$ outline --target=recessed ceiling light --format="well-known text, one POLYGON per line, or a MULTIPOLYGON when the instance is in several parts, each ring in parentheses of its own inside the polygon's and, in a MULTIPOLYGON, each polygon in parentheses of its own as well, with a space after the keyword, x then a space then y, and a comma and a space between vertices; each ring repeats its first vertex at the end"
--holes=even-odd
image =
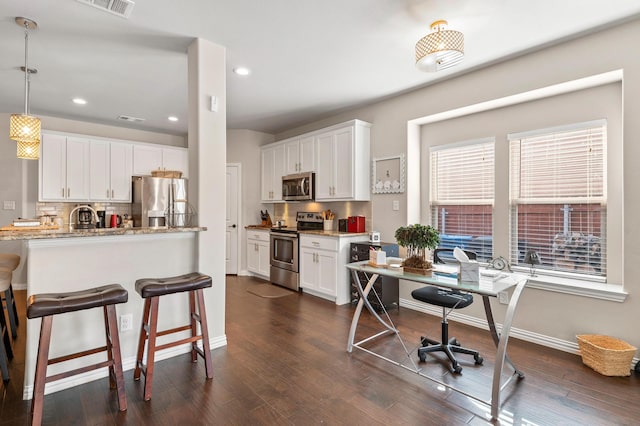
POLYGON ((176 122, 179 120, 178 117, 173 116, 169 116, 168 119, 169 121, 176 122))
POLYGON ((237 67, 233 69, 233 72, 237 74, 242 76, 246 76, 250 74, 250 70, 248 68, 244 67, 237 67))
POLYGON ((74 98, 72 101, 76 104, 80 105, 84 105, 88 103, 87 102, 85 99, 79 98, 74 98))

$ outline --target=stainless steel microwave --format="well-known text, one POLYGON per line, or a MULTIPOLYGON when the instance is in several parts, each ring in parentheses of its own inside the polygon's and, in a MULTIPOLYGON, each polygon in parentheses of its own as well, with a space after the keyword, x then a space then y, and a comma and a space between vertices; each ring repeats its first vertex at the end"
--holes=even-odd
POLYGON ((286 201, 306 201, 315 199, 315 173, 311 172, 306 172, 297 174, 282 176, 282 198, 286 201))

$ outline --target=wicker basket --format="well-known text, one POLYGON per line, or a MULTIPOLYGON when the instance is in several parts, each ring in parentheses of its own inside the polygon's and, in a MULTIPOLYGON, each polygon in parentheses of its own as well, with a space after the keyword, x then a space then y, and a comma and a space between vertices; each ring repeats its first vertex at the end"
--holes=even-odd
POLYGON ((576 335, 582 359, 584 364, 590 367, 600 374, 607 376, 630 376, 632 359, 637 349, 631 345, 619 339, 603 335, 576 335))
POLYGON ((182 174, 182 172, 181 171, 169 170, 154 170, 150 173, 152 177, 173 178, 181 178, 182 174))

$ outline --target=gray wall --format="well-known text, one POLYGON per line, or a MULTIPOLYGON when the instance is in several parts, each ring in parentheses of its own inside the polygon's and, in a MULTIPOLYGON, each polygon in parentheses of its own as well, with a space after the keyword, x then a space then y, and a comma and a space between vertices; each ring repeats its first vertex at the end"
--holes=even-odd
MULTIPOLYGON (((515 319, 514 327, 543 335, 542 339, 575 342, 575 333, 601 333, 619 337, 638 347, 640 342, 637 326, 640 299, 637 295, 640 289, 640 246, 637 242, 640 231, 640 220, 636 217, 640 206, 640 192, 636 187, 640 179, 640 170, 637 166, 640 156, 640 100, 640 56, 634 54, 640 35, 640 21, 636 20, 617 27, 562 43, 432 85, 371 105, 341 112, 335 116, 277 134, 276 139, 282 139, 355 118, 371 122, 372 158, 407 153, 408 122, 414 119, 607 72, 620 69, 624 69, 624 80, 622 85, 623 143, 624 158, 620 165, 623 170, 623 227, 624 241, 620 250, 623 254, 622 265, 618 272, 629 295, 624 304, 579 296, 532 289, 526 289, 515 319)), ((408 215, 407 206, 407 193, 397 195, 372 195, 373 228, 381 231, 383 240, 391 239, 396 228, 406 223, 408 215), (400 211, 391 210, 391 200, 400 199, 400 211)), ((481 303, 476 303, 465 311, 482 318, 481 303)), ((409 288, 403 287, 401 298, 410 299, 409 288)), ((505 312, 499 305, 496 313, 498 317, 505 312)), ((423 210, 422 218, 428 213, 423 210)))

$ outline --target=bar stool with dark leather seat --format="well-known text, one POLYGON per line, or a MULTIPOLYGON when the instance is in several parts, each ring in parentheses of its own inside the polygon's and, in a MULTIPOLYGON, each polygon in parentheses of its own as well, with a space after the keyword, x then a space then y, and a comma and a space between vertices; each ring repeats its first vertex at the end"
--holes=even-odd
POLYGON ((44 392, 46 383, 100 368, 109 367, 110 387, 117 389, 119 409, 124 412, 127 407, 115 305, 127 302, 129 293, 120 284, 111 284, 95 288, 80 291, 64 293, 34 294, 29 297, 27 303, 27 319, 42 318, 33 392, 32 409, 32 424, 39 425, 42 421, 44 392), (89 309, 103 306, 106 341, 106 346, 75 353, 51 359, 48 358, 49 354, 53 316, 59 314, 89 309), (47 366, 53 364, 103 352, 107 351, 107 361, 67 371, 47 377, 47 366))
POLYGON ((156 351, 184 344, 191 343, 191 354, 192 362, 197 362, 197 354, 204 358, 206 375, 208 379, 213 378, 212 364, 203 289, 213 286, 211 277, 200 273, 195 272, 174 277, 153 279, 153 278, 140 279, 136 281, 135 286, 136 290, 145 301, 138 348, 136 367, 134 373, 134 380, 139 380, 141 372, 145 375, 144 400, 151 399, 155 355, 156 351), (190 324, 162 331, 157 331, 159 299, 162 296, 181 292, 189 292, 190 324), (157 337, 187 330, 191 330, 191 336, 186 338, 156 346, 157 337), (144 348, 148 340, 146 366, 143 362, 144 348), (197 334, 197 322, 200 323, 201 335, 197 334), (202 350, 198 347, 197 342, 202 339, 202 350))
MULTIPOLYGON (((0 291, 0 294, 4 294, 4 298, 6 302, 6 307, 11 328, 11 333, 14 339, 17 337, 17 327, 19 323, 12 286, 10 280, 9 286, 6 290, 0 291)), ((20 263, 20 255, 5 253, 0 253, 0 268, 6 268, 12 272, 16 270, 20 263)))
MULTIPOLYGON (((8 364, 9 360, 13 358, 13 353, 9 328, 8 328, 5 317, 4 312, 0 310, 0 332, 2 341, 0 341, 0 369, 3 381, 6 382, 10 380, 8 364)), ((0 268, 0 292, 4 292, 9 288, 12 277, 12 271, 5 268, 0 268)))

